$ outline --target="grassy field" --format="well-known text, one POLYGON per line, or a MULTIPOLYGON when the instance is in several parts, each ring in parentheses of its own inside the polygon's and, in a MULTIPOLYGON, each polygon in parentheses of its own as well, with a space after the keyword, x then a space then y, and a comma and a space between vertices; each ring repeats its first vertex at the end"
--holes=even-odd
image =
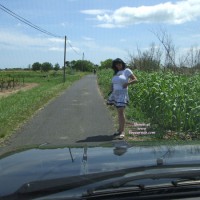
MULTIPOLYGON (((17 129, 28 119, 39 109, 41 108, 53 98, 60 94, 64 90, 70 86, 74 82, 86 74, 79 72, 77 72, 72 75, 66 73, 66 80, 64 84, 63 80, 63 76, 62 72, 51 72, 47 73, 27 71, 11 71, 7 72, 3 71, 0 71, 0 80, 5 79, 8 77, 20 77, 22 81, 20 82, 18 87, 22 89, 26 84, 35 83, 38 85, 31 89, 23 91, 24 90, 19 90, 18 92, 10 94, 9 96, 1 97, 0 100, 0 142, 4 141, 8 137, 17 129)), ((0 92, 5 92, 5 88, 4 90, 0 92)))
MULTIPOLYGON (((129 105, 126 109, 126 117, 129 122, 126 126, 127 132, 130 132, 129 139, 138 140, 138 141, 143 140, 180 140, 184 141, 200 139, 200 75, 199 73, 189 76, 182 74, 175 74, 171 72, 153 72, 149 73, 140 71, 134 71, 134 72, 140 82, 129 87, 129 91, 130 101, 129 105)), ((113 71, 109 69, 105 70, 98 71, 98 82, 105 99, 107 98, 109 93, 111 80, 113 75, 113 71)))

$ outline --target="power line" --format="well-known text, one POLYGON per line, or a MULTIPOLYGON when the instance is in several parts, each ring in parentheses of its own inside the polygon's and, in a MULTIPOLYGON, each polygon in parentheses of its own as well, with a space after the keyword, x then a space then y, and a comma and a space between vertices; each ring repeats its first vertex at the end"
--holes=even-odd
MULTIPOLYGON (((12 16, 20 21, 33 28, 45 34, 52 36, 52 37, 63 38, 63 37, 52 33, 34 24, 28 20, 24 18, 12 11, 1 4, 0 5, 0 9, 12 16)), ((67 42, 68 40, 69 45, 72 49, 73 51, 79 55, 81 54, 77 52, 71 44, 68 39, 67 37, 67 42)))
POLYGON ((67 40, 69 45, 76 54, 80 55, 80 53, 75 50, 74 47, 73 47, 68 39, 67 37, 67 40))
POLYGON ((45 34, 49 35, 53 37, 56 37, 61 38, 61 36, 59 36, 48 31, 45 31, 47 30, 40 28, 42 27, 37 26, 31 22, 27 20, 19 15, 15 13, 1 4, 0 5, 0 9, 12 16, 17 19, 31 27, 39 31, 44 33, 45 34))

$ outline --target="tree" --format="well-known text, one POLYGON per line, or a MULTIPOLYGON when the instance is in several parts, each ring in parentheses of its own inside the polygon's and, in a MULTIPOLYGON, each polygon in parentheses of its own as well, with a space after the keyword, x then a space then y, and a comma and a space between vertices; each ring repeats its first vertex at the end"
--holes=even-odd
POLYGON ((159 47, 156 47, 154 43, 152 43, 149 49, 142 52, 138 47, 138 55, 136 56, 132 55, 128 55, 130 56, 130 61, 129 65, 134 69, 137 69, 145 71, 155 71, 160 69, 161 61, 161 56, 162 54, 159 47))
POLYGON ((60 66, 57 62, 54 67, 54 70, 57 71, 60 69, 60 66))
POLYGON ((112 67, 112 59, 108 59, 106 60, 101 62, 100 65, 100 69, 107 69, 112 67))
POLYGON ((176 62, 176 56, 175 45, 174 45, 172 40, 169 34, 167 34, 167 31, 166 31, 162 29, 161 28, 160 33, 154 33, 158 40, 160 41, 164 48, 165 52, 165 67, 175 68, 177 67, 176 62))
POLYGON ((53 65, 52 64, 48 62, 44 62, 41 67, 41 70, 45 72, 49 72, 48 71, 53 69, 53 65))
POLYGON ((41 70, 41 66, 43 66, 38 62, 36 62, 32 64, 32 69, 33 71, 37 71, 41 70))
POLYGON ((184 60, 187 67, 192 67, 190 68, 195 67, 199 65, 200 65, 200 49, 197 48, 199 47, 191 47, 189 51, 188 50, 186 57, 185 55, 185 60, 184 60))
POLYGON ((84 71, 92 72, 93 71, 94 65, 92 62, 85 60, 77 60, 75 63, 74 62, 72 67, 77 70, 84 71))

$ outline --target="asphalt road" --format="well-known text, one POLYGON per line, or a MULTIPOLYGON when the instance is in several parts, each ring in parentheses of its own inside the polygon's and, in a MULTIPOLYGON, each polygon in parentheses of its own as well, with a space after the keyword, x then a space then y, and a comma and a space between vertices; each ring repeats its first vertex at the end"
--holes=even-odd
POLYGON ((75 83, 58 97, 51 101, 32 118, 19 130, 12 136, 5 146, 0 147, 0 154, 23 147, 34 146, 55 146, 59 145, 63 146, 68 145, 89 144, 93 144, 95 145, 104 142, 108 142, 113 140, 114 125, 111 116, 99 91, 95 75, 87 75, 75 83))

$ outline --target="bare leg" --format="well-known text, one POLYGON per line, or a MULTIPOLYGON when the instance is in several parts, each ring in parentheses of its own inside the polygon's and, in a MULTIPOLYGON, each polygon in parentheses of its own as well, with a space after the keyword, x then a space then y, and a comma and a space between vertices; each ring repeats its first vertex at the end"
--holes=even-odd
POLYGON ((120 133, 124 132, 125 122, 125 116, 124 112, 125 108, 123 107, 119 107, 121 108, 117 108, 118 113, 118 117, 119 129, 118 129, 120 133))

